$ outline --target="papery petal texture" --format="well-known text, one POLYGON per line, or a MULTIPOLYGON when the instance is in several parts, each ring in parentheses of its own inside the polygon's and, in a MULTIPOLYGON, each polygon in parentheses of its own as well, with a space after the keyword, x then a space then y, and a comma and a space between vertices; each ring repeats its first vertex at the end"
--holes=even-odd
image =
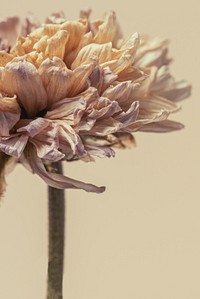
POLYGON ((55 13, 46 19, 46 24, 40 25, 39 21, 32 15, 28 15, 22 26, 18 27, 18 19, 7 20, 6 30, 10 33, 8 42, 2 32, 3 25, 0 21, 0 51, 0 70, 0 154, 11 156, 38 175, 49 185, 56 188, 68 188, 83 189, 87 191, 100 193, 104 191, 104 187, 98 187, 88 184, 57 174, 48 172, 48 165, 56 161, 72 161, 77 160, 94 161, 94 157, 115 157, 114 148, 129 148, 135 145, 135 139, 132 134, 137 131, 167 132, 181 129, 183 127, 180 123, 167 119, 171 114, 181 109, 177 102, 189 96, 191 91, 191 85, 183 80, 176 81, 170 72, 170 65, 171 59, 168 58, 168 41, 160 38, 151 38, 135 32, 128 37, 124 39, 114 11, 107 14, 104 20, 100 19, 92 21, 90 18, 91 10, 81 11, 79 19, 73 21, 67 20, 64 13, 55 13), (13 25, 12 30, 7 26, 10 21, 13 25), (16 32, 21 33, 16 39, 16 32))

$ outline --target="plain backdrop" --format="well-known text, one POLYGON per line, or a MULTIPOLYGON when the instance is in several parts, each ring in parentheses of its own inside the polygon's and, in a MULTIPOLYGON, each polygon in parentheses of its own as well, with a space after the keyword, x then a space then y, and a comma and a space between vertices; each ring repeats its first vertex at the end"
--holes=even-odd
MULTIPOLYGON (((172 118, 185 124, 185 130, 167 134, 136 133, 137 147, 131 150, 117 151, 116 157, 111 159, 97 159, 95 163, 74 162, 65 164, 65 173, 72 177, 107 186, 107 191, 102 195, 89 194, 83 191, 66 191, 67 203, 64 292, 64 299, 200 299, 199 281, 200 277, 200 144, 199 138, 200 120, 200 85, 199 80, 200 58, 200 23, 198 1, 193 0, 187 1, 174 0, 162 1, 158 0, 144 1, 76 1, 53 1, 23 0, 19 2, 10 0, 1 4, 0 17, 16 15, 24 16, 28 11, 32 11, 41 21, 51 13, 63 10, 69 20, 77 17, 81 8, 90 7, 93 11, 93 18, 101 18, 106 11, 115 10, 125 36, 135 31, 156 36, 166 37, 171 40, 170 55, 174 60, 171 69, 176 78, 183 78, 192 83, 193 88, 191 97, 182 103, 182 110, 172 118)), ((46 290, 47 248, 47 196, 45 184, 37 177, 28 172, 19 165, 7 179, 8 185, 6 196, 0 205, 0 298, 9 299, 44 299, 46 290)))

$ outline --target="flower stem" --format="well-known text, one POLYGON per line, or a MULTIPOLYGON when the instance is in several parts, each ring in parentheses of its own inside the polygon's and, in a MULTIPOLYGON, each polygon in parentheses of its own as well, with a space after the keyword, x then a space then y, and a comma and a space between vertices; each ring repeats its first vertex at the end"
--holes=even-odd
MULTIPOLYGON (((48 264, 48 271, 47 294, 47 299, 63 299, 62 283, 63 285, 63 273, 64 265, 63 267, 64 259, 64 236, 65 214, 65 201, 64 190, 58 189, 52 187, 48 187, 48 194, 49 216, 49 241, 48 264)), ((62 166, 61 162, 55 162, 51 164, 51 172, 54 172, 62 174, 62 166)))

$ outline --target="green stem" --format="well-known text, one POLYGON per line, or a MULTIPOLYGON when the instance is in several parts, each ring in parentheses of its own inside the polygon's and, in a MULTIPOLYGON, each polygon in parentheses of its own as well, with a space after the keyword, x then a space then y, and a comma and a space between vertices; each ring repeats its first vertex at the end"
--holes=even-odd
MULTIPOLYGON (((48 269, 47 294, 47 299, 63 299, 63 292, 62 288, 63 280, 63 273, 64 265, 63 267, 64 259, 64 240, 65 210, 65 201, 64 190, 58 189, 52 187, 48 187, 48 193, 49 215, 49 236, 48 269)), ((51 172, 54 172, 62 174, 62 167, 61 162, 56 162, 51 164, 51 172)))

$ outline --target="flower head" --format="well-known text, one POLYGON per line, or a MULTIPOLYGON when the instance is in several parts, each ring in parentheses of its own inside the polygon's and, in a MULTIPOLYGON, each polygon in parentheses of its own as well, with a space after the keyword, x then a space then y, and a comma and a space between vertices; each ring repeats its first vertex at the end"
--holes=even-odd
POLYGON ((5 50, 0 52, 0 119, 0 149, 3 155, 14 157, 18 161, 23 164, 28 164, 32 170, 51 186, 58 188, 81 188, 87 191, 102 192, 104 188, 81 182, 53 173, 46 172, 46 164, 61 160, 92 160, 93 156, 102 157, 109 157, 114 156, 113 147, 127 147, 134 143, 132 133, 139 130, 152 131, 168 131, 181 128, 180 124, 167 120, 169 114, 179 109, 175 102, 188 96, 190 92, 190 85, 184 81, 177 82, 170 74, 168 65, 170 61, 167 57, 167 44, 166 40, 156 39, 152 40, 135 33, 127 39, 123 39, 114 11, 110 13, 105 20, 89 21, 90 12, 83 11, 77 21, 66 21, 63 14, 56 14, 47 19, 47 24, 38 28, 26 36, 20 36, 8 54, 5 50))

